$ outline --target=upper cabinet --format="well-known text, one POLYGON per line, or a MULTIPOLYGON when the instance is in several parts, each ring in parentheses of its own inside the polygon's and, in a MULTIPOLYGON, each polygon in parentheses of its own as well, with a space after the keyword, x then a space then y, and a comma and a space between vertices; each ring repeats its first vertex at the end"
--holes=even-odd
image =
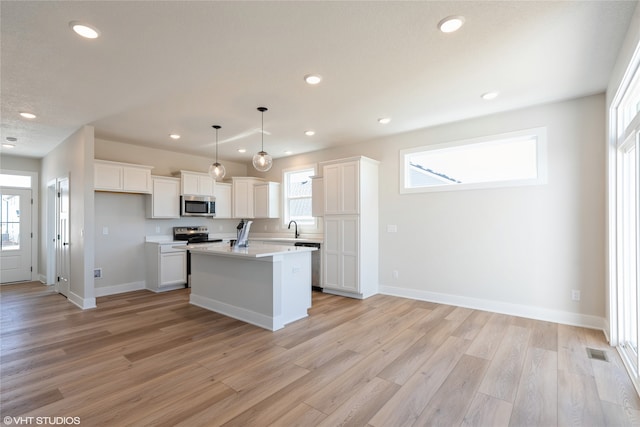
POLYGON ((153 176, 152 183, 153 193, 147 197, 147 218, 180 218, 180 186, 181 180, 177 178, 153 176))
POLYGON ((280 218, 280 184, 275 182, 265 182, 265 183, 254 185, 254 218, 280 218))
POLYGON ((180 171, 181 185, 181 195, 213 196, 215 195, 215 181, 208 173, 185 171, 180 171))
POLYGON ((322 167, 323 174, 324 192, 323 196, 324 202, 324 213, 328 215, 337 214, 360 214, 360 160, 351 160, 335 163, 326 162, 322 167))
POLYGON ((151 194, 152 190, 151 170, 153 166, 140 165, 108 161, 104 160, 94 160, 94 187, 95 191, 104 191, 151 194))
POLYGON ((232 177, 232 189, 233 195, 232 199, 233 203, 233 217, 238 218, 249 219, 254 218, 254 186, 265 182, 263 179, 251 177, 232 177))
POLYGON ((216 182, 215 185, 216 211, 216 218, 222 219, 227 218, 232 218, 232 184, 226 183, 216 182))
POLYGON ((255 218, 279 218, 280 204, 280 184, 275 182, 268 182, 260 178, 250 177, 232 177, 233 209, 232 214, 234 218, 250 219, 255 218))

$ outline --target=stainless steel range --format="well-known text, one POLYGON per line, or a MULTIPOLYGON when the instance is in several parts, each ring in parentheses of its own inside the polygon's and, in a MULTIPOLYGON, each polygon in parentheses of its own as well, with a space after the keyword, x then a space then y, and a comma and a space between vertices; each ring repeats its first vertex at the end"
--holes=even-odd
POLYGON ((190 244, 195 243, 208 243, 221 242, 223 239, 209 239, 209 232, 207 226, 188 226, 184 227, 173 227, 173 234, 174 240, 179 241, 186 241, 190 244))
MULTIPOLYGON (((184 227, 173 227, 173 236, 175 241, 187 241, 189 245, 196 244, 200 244, 220 242, 223 240, 221 239, 210 239, 208 229, 206 226, 188 226, 184 227)), ((187 250, 187 287, 191 287, 191 254, 189 250, 187 250)))

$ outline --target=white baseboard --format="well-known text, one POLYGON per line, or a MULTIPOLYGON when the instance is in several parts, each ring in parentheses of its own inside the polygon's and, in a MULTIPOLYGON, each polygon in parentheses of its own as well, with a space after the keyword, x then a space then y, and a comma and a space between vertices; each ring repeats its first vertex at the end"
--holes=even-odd
POLYGON ((121 284, 102 287, 94 287, 94 293, 96 297, 99 297, 123 293, 145 289, 145 282, 143 281, 134 282, 121 284))
POLYGON ((89 309, 96 308, 96 302, 95 298, 83 298, 77 295, 70 291, 67 300, 84 310, 85 309, 89 309))
POLYGON ((379 290, 381 294, 389 295, 469 308, 551 322, 600 330, 606 333, 606 320, 601 317, 594 316, 548 309, 539 307, 501 302, 476 298, 447 294, 438 293, 420 290, 380 285, 379 290))

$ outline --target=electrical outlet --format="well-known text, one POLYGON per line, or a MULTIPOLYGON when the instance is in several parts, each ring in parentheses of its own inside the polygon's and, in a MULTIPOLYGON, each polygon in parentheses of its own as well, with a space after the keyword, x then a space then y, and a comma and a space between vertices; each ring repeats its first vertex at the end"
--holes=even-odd
POLYGON ((399 273, 398 270, 393 270, 392 275, 394 279, 397 279, 399 277, 399 273))
POLYGON ((581 292, 578 290, 572 290, 571 293, 571 299, 574 301, 580 301, 581 296, 581 292))
POLYGON ((105 226, 104 228, 103 226, 102 234, 104 235, 108 235, 109 233, 109 228, 105 226))
POLYGON ((155 228, 155 232, 158 233, 160 233, 160 226, 156 226, 155 228))
POLYGON ((94 278, 102 278, 102 268, 95 268, 94 271, 94 278))

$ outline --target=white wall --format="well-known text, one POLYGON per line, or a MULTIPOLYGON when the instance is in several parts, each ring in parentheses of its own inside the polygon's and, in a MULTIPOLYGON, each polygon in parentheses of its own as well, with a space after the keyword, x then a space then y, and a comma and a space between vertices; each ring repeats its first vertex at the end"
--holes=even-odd
MULTIPOLYGON (((94 130, 92 126, 85 126, 77 131, 60 144, 42 159, 42 165, 41 194, 47 194, 46 182, 58 178, 69 177, 70 202, 70 255, 71 263, 69 300, 83 308, 90 308, 95 306, 93 281, 94 239, 94 201, 93 180, 94 130)), ((40 259, 46 260, 46 242, 42 242, 41 246, 40 259)), ((46 265, 40 269, 41 274, 46 271, 46 265)), ((41 233, 42 239, 46 238, 45 233, 41 233)), ((47 211, 43 203, 43 212, 47 211)))
POLYGON ((279 181, 282 168, 356 155, 364 155, 380 161, 380 254, 378 267, 382 292, 526 316, 602 328, 605 312, 605 216, 605 95, 595 96, 523 109, 411 132, 396 136, 274 161, 274 167, 263 177, 279 181), (502 133, 546 125, 548 134, 548 184, 540 186, 414 194, 399 194, 399 150, 414 147, 502 133), (581 290, 581 302, 575 302, 570 299, 572 289, 581 290), (398 233, 386 233, 387 224, 397 225, 398 233), (391 275, 395 269, 399 274, 397 280, 391 275))
POLYGON ((12 170, 21 171, 40 172, 41 163, 41 159, 37 158, 23 157, 8 155, 3 153, 0 157, 0 169, 12 170))
MULTIPOLYGON (((198 156, 160 149, 133 145, 120 142, 96 139, 95 144, 95 158, 99 159, 154 166, 152 170, 152 175, 167 176, 172 176, 172 174, 181 170, 200 172, 208 172, 209 165, 215 160, 208 157, 198 156)), ((246 176, 247 168, 245 164, 226 161, 220 158, 220 162, 224 164, 227 177, 236 176, 246 176)))

